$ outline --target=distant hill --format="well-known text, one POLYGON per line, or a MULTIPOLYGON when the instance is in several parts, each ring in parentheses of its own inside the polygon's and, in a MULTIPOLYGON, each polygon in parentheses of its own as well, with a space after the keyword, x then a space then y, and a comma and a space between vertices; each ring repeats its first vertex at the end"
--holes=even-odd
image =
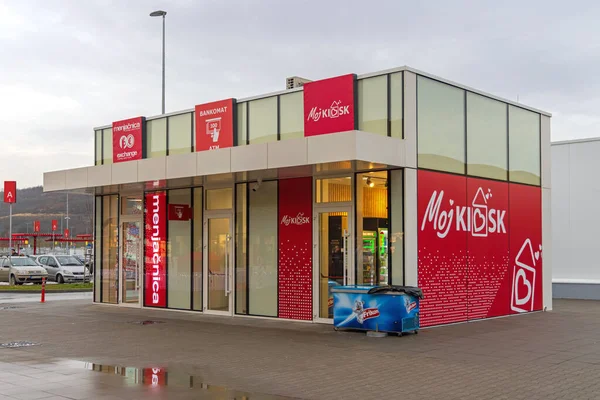
MULTIPOLYGON (((63 231, 66 227, 66 201, 67 195, 63 193, 44 193, 41 186, 19 189, 17 193, 17 203, 13 205, 13 233, 25 233, 33 231, 33 221, 40 220, 41 233, 51 233, 51 221, 54 219, 58 220, 58 230, 61 231, 61 220, 63 231)), ((93 196, 69 193, 69 224, 70 234, 73 238, 77 234, 93 233, 93 196)), ((7 237, 9 230, 9 205, 2 202, 4 192, 0 190, 0 236, 7 237)))

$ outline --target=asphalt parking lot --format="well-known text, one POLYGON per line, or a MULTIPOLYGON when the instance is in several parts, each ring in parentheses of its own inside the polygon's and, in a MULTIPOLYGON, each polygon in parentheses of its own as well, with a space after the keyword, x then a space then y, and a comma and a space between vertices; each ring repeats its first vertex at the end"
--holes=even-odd
POLYGON ((313 399, 372 399, 390 398, 435 399, 600 399, 600 302, 564 300, 555 302, 555 311, 422 330, 420 334, 401 337, 369 338, 358 332, 334 332, 331 326, 259 319, 217 317, 171 311, 142 310, 89 304, 89 300, 60 300, 48 298, 47 303, 4 303, 0 298, 0 344, 21 341, 38 344, 21 348, 0 348, 0 371, 10 371, 0 374, 0 398, 105 399, 164 398, 272 398, 276 396, 313 399), (20 382, 29 382, 34 377, 36 384, 23 386, 20 382), (154 324, 140 324, 148 320, 159 322, 154 324))

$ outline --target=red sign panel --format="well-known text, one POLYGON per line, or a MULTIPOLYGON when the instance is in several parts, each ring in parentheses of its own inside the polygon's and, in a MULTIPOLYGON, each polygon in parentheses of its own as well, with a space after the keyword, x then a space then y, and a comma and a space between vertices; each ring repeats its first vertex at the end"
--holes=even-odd
POLYGON ((17 190, 16 181, 4 181, 4 202, 7 203, 16 203, 17 197, 17 190))
POLYGON ((152 192, 146 194, 145 237, 145 290, 144 305, 152 307, 166 307, 166 231, 167 227, 166 192, 152 192))
POLYGON ((170 221, 189 221, 192 217, 192 210, 189 205, 181 204, 169 204, 168 209, 168 217, 170 221))
POLYGON ((113 139, 113 162, 115 163, 142 159, 143 149, 143 139, 144 117, 138 117, 115 122, 112 123, 113 139))
POLYGON ((39 233, 40 231, 40 221, 34 221, 33 224, 33 229, 34 233, 39 233))
POLYGON ((304 93, 304 136, 312 136, 337 132, 349 131, 355 129, 355 118, 354 107, 355 95, 354 91, 355 81, 355 74, 351 74, 307 83, 303 87, 304 93))
POLYGON ((278 317, 283 318, 305 320, 312 320, 312 182, 312 177, 303 178, 285 179, 279 181, 279 223, 278 227, 279 237, 278 286, 278 317))
POLYGON ((510 281, 511 295, 510 308, 513 313, 536 311, 543 309, 542 282, 542 233, 541 188, 517 184, 510 184, 509 189, 510 219, 511 230, 510 241, 510 281))
POLYGON ((424 298, 421 302, 421 325, 426 326, 465 321, 467 320, 467 235, 471 225, 468 219, 471 214, 467 212, 467 190, 465 177, 419 170, 418 175, 418 286, 423 290, 424 298))
POLYGON ((425 297, 421 304, 421 324, 426 326, 499 316, 542 309, 542 250, 541 239, 542 225, 540 188, 434 172, 418 171, 418 213, 419 229, 418 284, 423 289, 425 297))
POLYGON ((70 236, 70 231, 68 228, 64 230, 64 238, 68 239, 70 236))
POLYGON ((52 228, 52 232, 54 232, 58 230, 58 221, 56 220, 52 220, 51 222, 52 228))
POLYGON ((233 115, 234 99, 228 99, 195 106, 196 133, 196 151, 201 151, 232 147, 234 143, 233 115))
POLYGON ((508 183, 494 181, 482 179, 467 178, 467 203, 472 222, 472 228, 467 240, 468 288, 468 320, 508 315, 510 289, 508 284, 509 248, 509 234, 510 228, 508 212, 509 208, 508 193, 508 183))

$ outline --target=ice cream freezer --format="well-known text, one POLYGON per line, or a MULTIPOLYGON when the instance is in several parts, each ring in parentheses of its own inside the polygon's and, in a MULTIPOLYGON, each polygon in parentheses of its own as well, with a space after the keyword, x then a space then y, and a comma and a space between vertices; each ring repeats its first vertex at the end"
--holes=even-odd
POLYGON ((419 332, 419 301, 422 297, 422 292, 419 288, 404 286, 372 286, 350 285, 348 286, 334 286, 330 288, 333 295, 333 318, 334 330, 343 329, 373 331, 394 333, 419 332))

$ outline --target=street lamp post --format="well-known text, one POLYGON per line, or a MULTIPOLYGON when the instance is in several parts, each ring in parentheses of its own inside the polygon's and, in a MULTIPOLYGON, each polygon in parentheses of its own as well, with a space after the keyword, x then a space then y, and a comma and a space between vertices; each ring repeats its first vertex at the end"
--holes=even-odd
POLYGON ((151 17, 162 17, 162 114, 165 114, 165 17, 167 13, 166 11, 158 10, 151 13, 150 14, 151 17))

